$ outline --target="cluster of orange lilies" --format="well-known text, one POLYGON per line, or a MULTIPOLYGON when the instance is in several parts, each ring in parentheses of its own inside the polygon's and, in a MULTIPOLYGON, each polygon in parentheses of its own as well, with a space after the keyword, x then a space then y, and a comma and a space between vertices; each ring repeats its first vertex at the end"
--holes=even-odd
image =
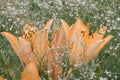
POLYGON ((66 80, 68 80, 72 71, 76 69, 83 64, 83 63, 88 62, 97 56, 99 56, 98 55, 103 47, 111 40, 113 36, 112 35, 108 35, 108 36, 104 38, 104 35, 107 29, 107 27, 105 26, 101 27, 93 33, 92 34, 89 32, 90 24, 88 23, 87 22, 86 26, 80 18, 78 18, 75 23, 71 26, 68 25, 65 21, 61 19, 61 23, 60 27, 56 29, 56 32, 51 36, 53 36, 51 41, 48 40, 48 36, 50 28, 53 22, 53 20, 52 19, 48 21, 44 27, 40 30, 34 26, 34 25, 29 22, 24 25, 23 28, 22 34, 18 37, 16 37, 10 33, 8 32, 1 32, 2 35, 5 36, 10 43, 14 51, 19 58, 24 69, 22 73, 21 72, 21 76, 20 80, 42 80, 39 74, 39 72, 46 71, 48 72, 48 78, 51 80, 60 80, 63 73, 63 69, 61 65, 58 64, 61 63, 62 63, 64 56, 65 51, 66 51, 65 47, 67 47, 69 51, 69 62, 71 66, 68 71, 67 75, 66 76, 66 80))

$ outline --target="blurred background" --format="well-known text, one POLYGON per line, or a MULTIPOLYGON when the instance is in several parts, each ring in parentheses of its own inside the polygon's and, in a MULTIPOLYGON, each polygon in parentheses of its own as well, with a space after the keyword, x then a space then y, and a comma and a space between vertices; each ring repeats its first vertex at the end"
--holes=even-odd
MULTIPOLYGON (((52 19, 54 19, 57 23, 58 26, 60 23, 60 19, 64 19, 69 25, 73 24, 77 18, 80 18, 84 21, 85 25, 88 21, 91 24, 90 31, 93 32, 97 29, 102 26, 107 26, 107 32, 105 36, 109 34, 111 34, 115 37, 109 42, 109 44, 103 48, 98 57, 91 61, 83 67, 76 71, 71 74, 70 80, 120 80, 120 1, 118 0, 0 0, 0 32, 5 31, 11 32, 13 34, 17 36, 19 36, 21 32, 22 28, 23 25, 28 21, 32 23, 40 29, 43 27, 47 20, 52 19)), ((23 69, 18 58, 14 53, 9 43, 4 37, 0 35, 0 75, 8 80, 13 80, 12 76, 11 78, 11 73, 13 77, 14 75, 14 80, 19 80, 22 69, 23 69)), ((43 80, 47 80, 47 76, 42 73, 41 76, 43 80)))

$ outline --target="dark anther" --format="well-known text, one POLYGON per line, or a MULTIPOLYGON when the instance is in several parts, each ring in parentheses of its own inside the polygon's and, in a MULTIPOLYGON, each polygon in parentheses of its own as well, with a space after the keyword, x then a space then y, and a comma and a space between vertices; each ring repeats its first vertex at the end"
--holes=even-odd
POLYGON ((85 31, 81 31, 81 32, 83 35, 84 37, 85 35, 85 31))
POLYGON ((32 37, 32 34, 29 32, 27 37, 30 38, 32 37))
POLYGON ((33 31, 28 32, 31 34, 35 34, 35 32, 33 31))
POLYGON ((94 37, 92 32, 90 32, 89 35, 90 36, 92 37, 93 40, 93 36, 94 37))
POLYGON ((27 39, 27 34, 25 34, 25 39, 27 39))

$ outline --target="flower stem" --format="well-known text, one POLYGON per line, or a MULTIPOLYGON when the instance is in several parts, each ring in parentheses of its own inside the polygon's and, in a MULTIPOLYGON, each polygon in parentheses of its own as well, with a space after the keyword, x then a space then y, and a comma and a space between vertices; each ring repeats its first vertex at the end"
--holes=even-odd
POLYGON ((96 76, 96 80, 100 80, 99 79, 100 76, 103 63, 100 61, 99 63, 98 72, 96 76))

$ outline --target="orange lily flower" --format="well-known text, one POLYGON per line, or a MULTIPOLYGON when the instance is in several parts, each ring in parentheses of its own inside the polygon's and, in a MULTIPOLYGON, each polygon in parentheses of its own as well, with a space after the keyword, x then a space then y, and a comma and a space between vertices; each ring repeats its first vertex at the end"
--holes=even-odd
POLYGON ((98 30, 96 30, 92 35, 89 31, 90 24, 88 23, 85 25, 82 21, 82 20, 78 18, 71 28, 64 20, 61 20, 62 24, 57 30, 51 42, 49 44, 48 37, 48 31, 53 21, 54 20, 49 20, 45 26, 42 30, 39 30, 34 26, 30 23, 26 23, 23 27, 23 31, 21 36, 20 37, 16 37, 10 33, 6 32, 1 32, 2 35, 6 37, 12 46, 15 53, 19 56, 20 60, 25 66, 24 70, 21 77, 21 80, 28 80, 26 79, 35 80, 39 80, 41 79, 38 73, 38 69, 39 71, 48 69, 48 75, 49 79, 56 80, 61 78, 63 71, 62 66, 59 65, 59 63, 62 63, 64 54, 66 50, 66 47, 69 47, 70 57, 69 56, 69 61, 71 66, 66 77, 66 80, 68 80, 69 77, 73 70, 74 69, 76 69, 85 62, 87 62, 98 56, 98 55, 103 47, 111 40, 113 36, 112 35, 108 35, 108 36, 104 38, 104 34, 105 34, 107 28, 106 26, 102 27, 98 30), (28 74, 28 70, 30 70, 29 72, 28 74))
POLYGON ((81 19, 78 18, 75 23, 72 27, 68 27, 70 26, 63 20, 61 20, 63 26, 67 35, 68 39, 69 46, 70 52, 70 61, 71 65, 73 64, 77 64, 75 63, 79 61, 77 60, 84 58, 82 57, 86 58, 85 61, 89 61, 98 55, 100 51, 107 43, 113 36, 111 35, 109 35, 105 38, 103 38, 107 28, 106 26, 101 27, 101 28, 92 34, 89 33, 89 24, 85 25, 84 24, 81 19))
POLYGON ((67 46, 66 42, 66 38, 67 38, 63 27, 61 25, 57 30, 54 37, 53 38, 52 42, 51 43, 51 52, 49 58, 48 67, 49 69, 47 70, 52 71, 48 74, 49 78, 51 78, 53 80, 61 79, 62 73, 63 71, 62 66, 58 65, 61 63, 62 63, 64 54, 66 49, 65 47, 67 46))
POLYGON ((28 63, 25 67, 21 75, 21 79, 19 80, 41 80, 41 76, 40 78, 38 71, 36 64, 35 65, 32 61, 31 63, 28 63))
MULTIPOLYGON (((72 27, 68 27, 70 26, 63 20, 61 20, 63 26, 65 30, 68 40, 68 44, 70 52, 70 57, 69 59, 71 66, 75 67, 73 68, 78 68, 76 67, 82 65, 82 63, 87 62, 91 60, 97 56, 98 56, 98 55, 103 47, 111 40, 113 36, 111 35, 106 36, 108 37, 103 38, 107 28, 106 26, 101 27, 101 28, 92 34, 89 31, 90 24, 88 23, 85 25, 82 20, 78 18, 75 23, 75 24, 72 25, 72 27)), ((72 71, 71 67, 68 72, 68 76, 67 78, 69 77, 69 73, 70 75, 72 71)))
MULTIPOLYGON (((48 31, 47 31, 51 25, 51 24, 53 20, 49 20, 45 26, 42 30, 39 30, 34 26, 30 23, 26 23, 23 27, 23 32, 21 36, 20 37, 16 37, 10 33, 8 32, 1 32, 2 35, 6 37, 12 46, 12 47, 14 51, 18 56, 19 57, 21 62, 25 65, 30 62, 34 62, 37 66, 40 65, 40 66, 45 63, 47 62, 45 62, 47 59, 47 50, 49 46, 48 45, 48 31)), ((44 66, 43 68, 45 68, 44 66)))

